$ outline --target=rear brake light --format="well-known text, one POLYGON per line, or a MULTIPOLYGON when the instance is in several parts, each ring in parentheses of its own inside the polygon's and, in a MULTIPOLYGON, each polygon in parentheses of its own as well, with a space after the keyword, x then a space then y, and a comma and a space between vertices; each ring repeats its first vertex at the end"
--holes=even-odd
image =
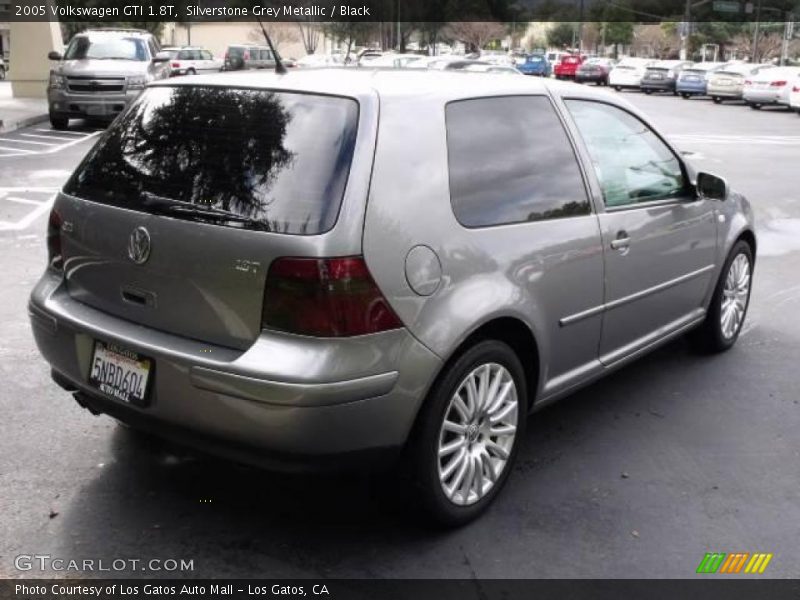
POLYGON ((174 62, 171 64, 172 68, 180 68, 180 66, 181 66, 179 62, 174 62))
POLYGON ((249 52, 244 52, 243 57, 244 60, 248 60, 250 59, 250 55, 249 52))
POLYGON ((402 323, 387 302, 368 270, 362 256, 320 259, 314 258, 280 258, 275 260, 270 267, 266 282, 262 316, 262 328, 313 336, 332 337, 342 337, 368 334, 402 327, 402 323))
POLYGON ((769 84, 773 87, 782 87, 786 85, 787 83, 787 81, 774 81, 769 84))
POLYGON ((46 238, 48 254, 48 263, 51 267, 59 270, 63 269, 63 264, 61 238, 61 229, 63 222, 61 215, 56 209, 52 209, 49 216, 46 238))
POLYGON ((752 85, 752 81, 750 80, 745 80, 744 83, 744 85, 752 85))
POLYGON ((800 86, 794 86, 792 90, 792 92, 796 93, 800 93, 800 86))

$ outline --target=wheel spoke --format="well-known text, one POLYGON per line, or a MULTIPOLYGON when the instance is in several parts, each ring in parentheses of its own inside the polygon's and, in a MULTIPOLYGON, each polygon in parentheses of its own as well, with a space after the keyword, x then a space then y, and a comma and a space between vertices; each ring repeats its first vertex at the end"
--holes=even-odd
POLYGON ((490 428, 490 435, 494 437, 495 436, 501 437, 515 434, 516 428, 514 425, 505 424, 501 425, 494 426, 490 428))
POLYGON ((508 395, 510 391, 514 386, 513 380, 509 380, 503 387, 492 404, 487 410, 487 414, 491 416, 496 410, 500 408, 508 395))
POLYGON ((468 455, 466 459, 467 467, 466 477, 464 479, 461 486, 459 488, 462 494, 464 504, 467 504, 469 499, 469 493, 472 487, 475 474, 475 463, 472 456, 468 455))
POLYGON ((469 409, 461 397, 460 394, 456 394, 454 397, 452 402, 453 406, 459 414, 463 422, 468 422, 470 419, 470 413, 469 409))
MULTIPOLYGON (((460 468, 458 470, 450 488, 444 490, 450 498, 453 498, 455 494, 460 488, 462 482, 467 472, 468 468, 468 460, 462 460, 460 468)), ((465 456, 466 458, 466 451, 465 456)))
POLYGON ((509 455, 508 451, 504 448, 496 443, 491 441, 486 441, 486 447, 487 451, 495 456, 504 460, 508 459, 509 455))
POLYGON ((463 437, 459 437, 445 445, 440 447, 438 453, 439 457, 443 457, 453 453, 464 445, 465 440, 463 437))
POLYGON ((515 402, 512 402, 507 404, 501 409, 490 416, 490 423, 493 425, 497 423, 502 422, 513 413, 516 413, 517 405, 515 402))
POLYGON ((465 425, 457 423, 447 420, 444 421, 443 428, 444 430, 450 432, 463 436, 466 432, 467 428, 465 425))
POLYGON ((442 480, 447 480, 460 465, 462 464, 467 453, 465 449, 461 448, 459 451, 442 470, 441 477, 442 480))
POLYGON ((475 383, 474 372, 469 378, 466 385, 467 393, 467 406, 469 410, 469 419, 473 418, 475 414, 478 401, 478 391, 475 383))
POLYGON ((483 467, 485 470, 489 479, 494 483, 495 483, 497 479, 497 475, 494 468, 491 458, 485 449, 481 451, 479 456, 483 467))

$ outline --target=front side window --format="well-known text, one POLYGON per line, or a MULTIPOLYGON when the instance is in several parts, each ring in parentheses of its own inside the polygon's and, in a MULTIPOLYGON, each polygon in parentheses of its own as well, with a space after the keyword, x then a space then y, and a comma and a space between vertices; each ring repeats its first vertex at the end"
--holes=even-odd
POLYGON ((93 38, 86 36, 76 36, 71 42, 65 54, 64 60, 80 60, 84 59, 109 60, 113 59, 143 61, 148 60, 147 52, 144 41, 138 38, 115 38, 111 37, 93 38))
POLYGON ((679 197, 685 192, 685 178, 680 162, 671 150, 651 129, 635 116, 619 108, 599 102, 580 100, 567 100, 566 104, 587 147, 603 192, 605 205, 609 207, 624 206, 679 197))
POLYGON ((454 212, 460 223, 468 227, 479 227, 589 214, 590 209, 580 169, 570 141, 549 99, 542 96, 513 96, 463 100, 448 104, 446 110, 447 141, 451 199, 454 212))
POLYGON ((354 99, 304 94, 203 86, 177 86, 146 89, 132 107, 119 117, 85 159, 65 187, 64 192, 90 201, 176 218, 271 232, 314 235, 330 230, 336 220, 349 173, 357 135, 358 105, 354 99))

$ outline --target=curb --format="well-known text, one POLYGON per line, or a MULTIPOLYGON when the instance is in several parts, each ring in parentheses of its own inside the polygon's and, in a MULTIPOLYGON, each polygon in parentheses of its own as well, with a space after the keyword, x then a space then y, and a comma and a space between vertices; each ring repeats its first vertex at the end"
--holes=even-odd
POLYGON ((21 128, 26 127, 44 122, 49 119, 49 115, 46 113, 23 118, 7 123, 0 118, 0 133, 9 133, 21 128))

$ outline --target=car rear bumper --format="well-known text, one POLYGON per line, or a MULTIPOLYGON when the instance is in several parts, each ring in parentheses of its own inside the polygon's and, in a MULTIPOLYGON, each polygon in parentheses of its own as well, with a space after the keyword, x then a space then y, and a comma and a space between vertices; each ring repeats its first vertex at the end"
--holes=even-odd
POLYGON ((707 95, 735 99, 741 99, 743 95, 743 89, 741 86, 737 87, 731 86, 713 86, 709 85, 706 91, 707 95))
POLYGON ((74 393, 82 405, 163 436, 217 454, 273 468, 307 469, 339 464, 330 457, 360 457, 366 460, 386 456, 403 447, 421 402, 440 365, 440 360, 404 329, 340 341, 315 339, 264 332, 246 352, 211 346, 116 318, 72 299, 64 288, 61 275, 48 270, 32 293, 28 307, 36 345, 53 370, 56 381, 74 393), (88 377, 95 340, 121 345, 153 360, 148 405, 141 407, 113 399, 89 384, 88 377), (283 369, 285 376, 275 374, 283 369))
POLYGON ((93 93, 89 94, 71 92, 66 90, 48 89, 48 96, 49 112, 54 115, 77 118, 93 117, 104 118, 112 118, 118 114, 141 93, 141 89, 134 90, 121 93, 93 93))
POLYGON ((642 80, 640 86, 641 90, 666 91, 675 91, 675 80, 642 80))
POLYGON ((607 77, 601 73, 578 73, 574 76, 577 82, 591 82, 604 81, 607 77))
POLYGON ((747 90, 743 93, 743 97, 746 102, 762 104, 775 104, 779 102, 780 93, 778 92, 767 90, 763 90, 753 91, 747 90))
POLYGON ((704 95, 707 93, 707 89, 706 85, 700 84, 689 84, 678 82, 676 85, 676 91, 683 94, 700 95, 704 95))

